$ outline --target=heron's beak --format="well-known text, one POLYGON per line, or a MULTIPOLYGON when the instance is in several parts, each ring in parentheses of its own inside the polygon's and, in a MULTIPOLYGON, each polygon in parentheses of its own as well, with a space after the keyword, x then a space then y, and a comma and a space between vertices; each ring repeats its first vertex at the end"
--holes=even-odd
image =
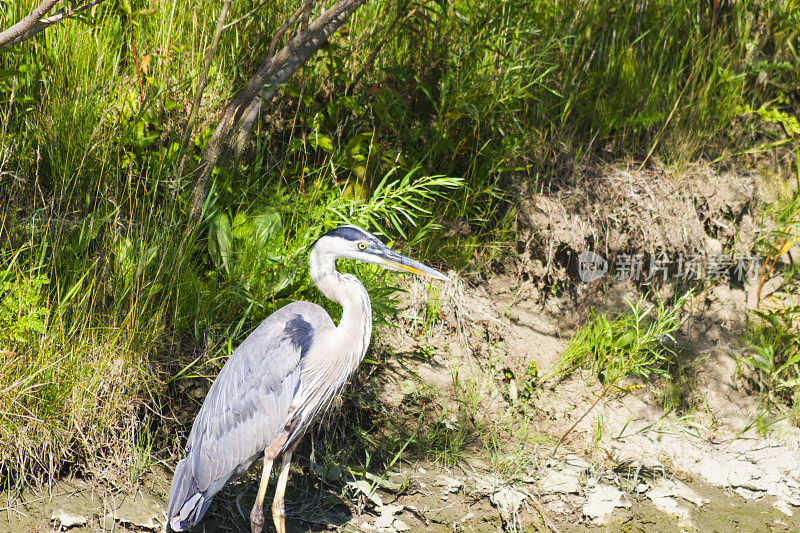
POLYGON ((444 281, 450 281, 449 277, 417 261, 393 251, 387 247, 385 250, 381 250, 379 255, 376 254, 377 264, 387 269, 403 271, 427 276, 444 281))

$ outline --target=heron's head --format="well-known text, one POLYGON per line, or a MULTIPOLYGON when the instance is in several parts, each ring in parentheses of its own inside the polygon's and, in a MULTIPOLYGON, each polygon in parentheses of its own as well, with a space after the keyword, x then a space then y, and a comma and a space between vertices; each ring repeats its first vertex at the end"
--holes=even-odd
POLYGON ((410 258, 395 252, 366 230, 353 225, 344 225, 330 231, 319 238, 314 246, 312 254, 321 260, 328 260, 333 261, 337 258, 353 259, 377 265, 390 270, 403 271, 424 275, 446 281, 450 280, 447 276, 410 258))

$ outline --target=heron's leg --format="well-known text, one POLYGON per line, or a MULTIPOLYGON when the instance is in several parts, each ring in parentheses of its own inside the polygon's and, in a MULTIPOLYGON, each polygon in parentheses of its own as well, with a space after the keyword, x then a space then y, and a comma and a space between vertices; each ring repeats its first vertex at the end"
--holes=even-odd
POLYGON ((291 458, 296 444, 285 451, 283 457, 281 470, 277 484, 272 507, 273 519, 277 533, 285 533, 285 515, 284 496, 290 469, 291 458))
POLYGON ((263 510, 264 499, 270 476, 274 459, 274 454, 269 458, 265 450, 264 461, 261 478, 256 500, 251 513, 251 533, 261 533, 263 528, 264 521, 263 510))

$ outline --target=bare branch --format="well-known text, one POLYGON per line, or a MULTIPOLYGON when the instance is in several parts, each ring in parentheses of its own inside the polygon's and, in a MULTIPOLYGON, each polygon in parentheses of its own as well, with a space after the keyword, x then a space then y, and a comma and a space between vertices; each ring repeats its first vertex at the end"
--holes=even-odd
POLYGON ((105 0, 93 0, 87 4, 80 6, 72 6, 61 10, 51 17, 42 20, 41 23, 48 26, 54 24, 62 19, 84 11, 102 3, 105 0))
POLYGON ((21 21, 0 33, 0 49, 17 45, 33 37, 41 31, 65 18, 90 8, 103 2, 105 0, 94 0, 84 5, 76 6, 74 5, 59 11, 54 15, 47 18, 43 18, 54 6, 60 0, 46 0, 21 21))
POLYGON ((12 46, 21 42, 33 36, 41 30, 31 32, 37 25, 41 25, 41 20, 47 12, 52 9, 58 0, 46 0, 37 7, 26 17, 21 21, 0 33, 0 47, 12 46), (29 33, 31 35, 26 37, 29 33))
POLYGON ((304 62, 328 40, 329 36, 345 23, 366 0, 340 0, 311 23, 307 32, 301 33, 292 38, 289 43, 272 57, 268 56, 263 65, 240 92, 229 102, 223 111, 220 121, 205 149, 196 176, 192 197, 192 214, 196 220, 200 216, 208 191, 208 180, 225 147, 236 135, 236 131, 243 127, 242 122, 246 116, 248 121, 257 115, 262 102, 271 100, 280 88, 304 62))
MULTIPOLYGON (((244 147, 262 107, 268 99, 262 98, 255 98, 244 114, 241 127, 239 127, 235 142, 233 142, 233 148, 236 159, 240 156, 244 149, 244 147)), ((267 60, 265 64, 271 68, 271 64, 275 51, 275 47, 289 27, 293 26, 301 17, 305 22, 305 28, 304 32, 308 32, 308 24, 307 19, 310 9, 309 3, 305 1, 302 6, 276 31, 270 44, 267 60)))

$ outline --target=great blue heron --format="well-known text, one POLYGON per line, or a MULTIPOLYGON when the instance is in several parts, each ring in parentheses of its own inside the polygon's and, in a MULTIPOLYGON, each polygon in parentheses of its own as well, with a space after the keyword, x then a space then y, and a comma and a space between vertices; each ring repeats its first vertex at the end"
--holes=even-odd
POLYGON ((337 327, 320 305, 301 301, 288 304, 263 321, 237 348, 214 381, 195 420, 186 445, 186 456, 176 467, 170 491, 167 511, 170 527, 176 531, 187 530, 202 519, 216 493, 228 483, 242 475, 262 455, 264 464, 257 496, 250 518, 252 533, 261 532, 264 523, 263 503, 273 461, 282 452, 283 458, 272 508, 274 524, 278 533, 285 533, 284 496, 292 454, 299 440, 314 419, 329 406, 358 367, 369 345, 372 327, 371 303, 366 289, 354 275, 338 273, 335 263, 337 258, 360 260, 392 270, 401 270, 444 280, 450 279, 433 269, 391 250, 370 233, 356 226, 348 225, 331 230, 317 240, 310 254, 310 276, 322 294, 342 306, 342 317, 337 327))

